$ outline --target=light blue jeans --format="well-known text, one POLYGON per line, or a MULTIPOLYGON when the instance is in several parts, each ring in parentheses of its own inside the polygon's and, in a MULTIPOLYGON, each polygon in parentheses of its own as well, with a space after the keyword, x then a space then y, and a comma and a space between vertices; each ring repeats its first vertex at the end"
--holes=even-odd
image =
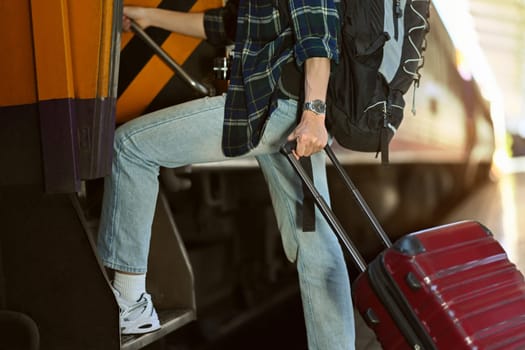
MULTIPOLYGON (((221 149, 222 127, 225 99, 225 95, 191 101, 152 113, 128 122, 116 130, 112 174, 106 178, 98 241, 99 256, 107 267, 121 271, 136 273, 146 273, 151 229, 158 190, 159 166, 173 168, 197 163, 212 162, 229 159, 224 156, 221 149)), ((316 232, 303 232, 298 219, 297 204, 302 202, 303 193, 301 182, 284 156, 279 153, 279 148, 296 125, 296 100, 279 100, 279 106, 269 120, 259 145, 244 157, 256 157, 267 181, 285 252, 288 259, 297 265, 308 339, 309 349, 327 350, 354 349, 354 322, 349 280, 341 248, 336 237, 318 211, 316 213, 316 232)), ((324 151, 311 156, 315 183, 320 192, 328 199, 324 151)))

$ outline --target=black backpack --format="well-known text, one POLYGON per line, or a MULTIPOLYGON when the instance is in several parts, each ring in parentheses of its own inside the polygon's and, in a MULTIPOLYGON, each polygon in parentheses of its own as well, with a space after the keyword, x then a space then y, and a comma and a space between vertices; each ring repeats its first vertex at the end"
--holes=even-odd
POLYGON ((419 85, 420 75, 419 71, 424 62, 422 53, 425 49, 425 37, 429 30, 428 23, 430 0, 341 0, 341 16, 340 53, 339 64, 333 68, 327 95, 327 116, 330 130, 339 144, 346 148, 358 151, 381 153, 382 162, 388 162, 388 145, 402 121, 405 102, 403 96, 414 83, 414 89, 419 85))

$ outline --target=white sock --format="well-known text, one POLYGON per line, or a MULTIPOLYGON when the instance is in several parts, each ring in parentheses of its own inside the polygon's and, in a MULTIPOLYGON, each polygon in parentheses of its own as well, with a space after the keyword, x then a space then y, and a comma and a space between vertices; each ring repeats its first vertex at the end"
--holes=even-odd
POLYGON ((113 287, 119 291, 122 298, 128 301, 132 302, 136 302, 146 290, 146 274, 128 274, 122 273, 115 271, 115 274, 113 283, 113 287))

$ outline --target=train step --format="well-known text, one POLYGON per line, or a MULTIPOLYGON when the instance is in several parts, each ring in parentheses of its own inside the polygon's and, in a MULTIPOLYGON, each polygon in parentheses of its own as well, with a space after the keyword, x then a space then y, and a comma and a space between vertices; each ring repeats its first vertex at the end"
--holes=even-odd
POLYGON ((177 309, 175 310, 170 310, 160 311, 158 314, 161 324, 161 328, 157 331, 141 335, 128 335, 122 336, 121 343, 121 350, 131 350, 140 349, 162 338, 168 334, 178 329, 188 323, 196 319, 196 314, 194 310, 190 309, 177 309))

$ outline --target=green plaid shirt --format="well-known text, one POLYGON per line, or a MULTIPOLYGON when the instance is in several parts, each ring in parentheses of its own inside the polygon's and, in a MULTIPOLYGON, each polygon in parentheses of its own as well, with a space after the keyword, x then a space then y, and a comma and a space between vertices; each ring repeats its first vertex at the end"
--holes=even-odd
POLYGON ((335 0, 231 0, 223 8, 210 10, 205 13, 204 23, 208 41, 216 45, 229 44, 235 39, 229 86, 226 101, 223 130, 223 151, 226 156, 236 156, 244 154, 258 145, 268 119, 277 106, 278 91, 277 86, 283 65, 293 57, 299 68, 309 57, 326 57, 338 62, 337 35, 339 20, 335 0), (280 15, 276 1, 288 1, 291 15, 280 15))

